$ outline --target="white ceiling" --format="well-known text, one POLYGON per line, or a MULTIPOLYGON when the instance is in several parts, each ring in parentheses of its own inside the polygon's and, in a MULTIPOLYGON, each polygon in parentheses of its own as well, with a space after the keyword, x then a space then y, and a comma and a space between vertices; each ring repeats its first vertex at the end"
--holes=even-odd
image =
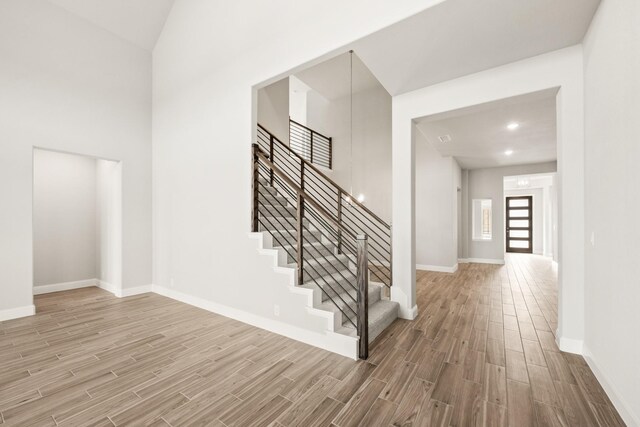
MULTIPOLYGON (((311 67, 295 74, 295 76, 301 80, 307 85, 327 99, 334 100, 342 97, 347 96, 351 93, 351 68, 350 55, 348 52, 311 67)), ((353 93, 356 93, 377 87, 382 87, 380 83, 355 53, 353 56, 353 93)))
POLYGON ((67 10, 72 13, 146 50, 151 51, 156 43, 173 4, 174 0, 48 0, 52 3, 67 10))
POLYGON ((429 143, 444 156, 453 156, 463 169, 472 169, 553 161, 557 159, 556 137, 556 115, 555 100, 556 90, 548 90, 427 117, 416 121, 418 129, 426 138, 429 143), (520 126, 515 130, 507 130, 507 124, 515 121, 520 126), (440 141, 439 136, 449 135, 452 141, 444 143, 440 141), (512 150, 514 154, 506 155, 506 150, 512 150))
POLYGON ((586 32, 600 0, 447 0, 416 15, 362 39, 354 44, 354 49, 392 96, 437 83, 580 43, 586 32))

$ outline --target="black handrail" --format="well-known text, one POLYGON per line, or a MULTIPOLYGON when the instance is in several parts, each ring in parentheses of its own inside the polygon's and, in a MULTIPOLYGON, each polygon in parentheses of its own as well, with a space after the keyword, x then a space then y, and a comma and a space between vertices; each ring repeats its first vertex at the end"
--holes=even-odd
MULTIPOLYGON (((391 240, 392 230, 390 225, 357 200, 308 160, 274 136, 267 128, 258 123, 258 145, 262 144, 262 152, 274 165, 279 166, 289 179, 306 192, 312 195, 317 204, 323 208, 323 214, 331 218, 333 224, 339 224, 334 233, 338 241, 338 252, 347 249, 355 258, 357 250, 353 236, 365 233, 368 237, 368 248, 370 272, 379 281, 388 287, 392 286, 392 251, 391 240), (343 231, 348 231, 350 235, 350 243, 343 245, 342 238, 343 231)), ((274 182, 273 171, 270 171, 270 184, 274 182)))
MULTIPOLYGON (((308 167, 318 174, 329 183, 336 188, 340 190, 345 194, 349 194, 347 190, 346 190, 341 187, 334 181, 308 161, 303 158, 297 153, 288 147, 273 134, 261 124, 258 124, 258 127, 271 136, 273 136, 273 141, 283 147, 296 157, 301 161, 306 163, 308 167)), ((373 218, 380 223, 390 229, 392 227, 356 199, 352 199, 350 203, 358 207, 363 210, 373 218)))

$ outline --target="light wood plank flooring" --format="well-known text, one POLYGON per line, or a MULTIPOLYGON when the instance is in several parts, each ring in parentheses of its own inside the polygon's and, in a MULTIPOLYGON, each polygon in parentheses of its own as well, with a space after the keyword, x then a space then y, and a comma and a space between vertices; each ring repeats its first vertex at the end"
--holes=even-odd
POLYGON ((554 340, 557 312, 556 273, 548 260, 532 255, 511 255, 506 266, 467 264, 455 274, 418 272, 419 317, 413 322, 398 320, 374 343, 369 360, 356 362, 241 323, 151 293, 121 300, 94 288, 37 296, 37 316, 0 323, 0 425, 77 426, 147 425, 278 426, 471 426, 615 426, 624 425, 582 357, 559 352, 554 340))

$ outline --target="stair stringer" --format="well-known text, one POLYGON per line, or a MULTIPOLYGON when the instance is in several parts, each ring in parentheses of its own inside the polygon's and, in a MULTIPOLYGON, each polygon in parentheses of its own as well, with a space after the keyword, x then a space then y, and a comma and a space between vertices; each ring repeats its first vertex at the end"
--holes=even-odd
POLYGON ((316 289, 310 289, 297 286, 297 268, 287 267, 287 255, 284 249, 273 247, 273 240, 271 234, 266 231, 249 233, 249 237, 256 241, 258 254, 273 258, 273 271, 277 274, 287 276, 288 280, 288 291, 294 294, 306 296, 306 311, 309 316, 322 318, 326 324, 321 342, 315 342, 311 340, 304 340, 309 344, 356 360, 358 356, 358 338, 336 332, 342 325, 342 314, 316 308, 322 301, 321 291, 316 289))

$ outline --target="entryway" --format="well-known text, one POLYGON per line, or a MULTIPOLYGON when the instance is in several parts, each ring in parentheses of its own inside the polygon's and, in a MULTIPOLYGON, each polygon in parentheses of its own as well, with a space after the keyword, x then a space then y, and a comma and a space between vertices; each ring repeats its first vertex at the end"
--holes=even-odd
POLYGON ((80 155, 35 148, 33 152, 33 291, 35 295, 93 286, 98 286, 114 292, 121 287, 122 265, 122 233, 121 166, 120 162, 80 155))
POLYGON ((505 217, 506 221, 506 227, 505 231, 506 241, 506 252, 529 253, 533 253, 533 238, 532 234, 533 228, 533 196, 520 196, 518 197, 506 197, 506 213, 505 217))

